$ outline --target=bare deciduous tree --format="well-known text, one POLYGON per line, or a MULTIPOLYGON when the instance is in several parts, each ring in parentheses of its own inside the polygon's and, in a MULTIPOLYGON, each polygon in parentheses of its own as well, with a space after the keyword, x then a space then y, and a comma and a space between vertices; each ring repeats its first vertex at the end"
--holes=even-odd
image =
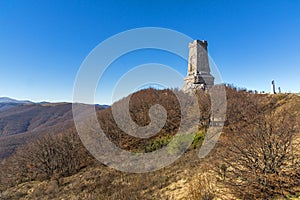
POLYGON ((240 128, 227 135, 226 141, 224 141, 225 147, 222 155, 222 159, 227 168, 226 173, 223 180, 236 195, 244 199, 265 199, 280 195, 293 194, 295 187, 299 185, 300 181, 299 143, 296 139, 296 132, 297 134, 295 119, 291 114, 283 111, 275 113, 263 114, 257 109, 253 119, 248 119, 248 125, 240 128))
MULTIPOLYGON (((16 153, 12 157, 8 158, 5 164, 7 165, 6 170, 6 176, 9 176, 8 180, 14 184, 20 182, 34 180, 40 180, 58 177, 68 176, 76 173, 83 167, 91 163, 92 159, 83 146, 77 134, 72 132, 56 135, 46 135, 34 140, 34 141, 18 149, 16 153)), ((2 179, 2 183, 6 181, 2 179)))

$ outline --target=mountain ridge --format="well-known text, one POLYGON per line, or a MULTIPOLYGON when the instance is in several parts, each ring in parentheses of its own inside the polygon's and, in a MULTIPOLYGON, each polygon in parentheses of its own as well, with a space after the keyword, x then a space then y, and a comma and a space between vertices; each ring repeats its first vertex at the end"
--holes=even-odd
MULTIPOLYGON (((7 103, 0 103, 0 159, 8 156, 13 153, 16 148, 21 145, 26 141, 40 135, 49 133, 54 134, 62 132, 68 127, 74 126, 72 108, 72 103, 67 103, 63 102, 57 103, 50 103, 46 102, 42 103, 35 103, 31 102, 27 103, 21 103, 18 100, 12 101, 9 100, 7 103)), ((105 108, 107 106, 95 105, 96 110, 100 110, 105 108)), ((84 110, 81 111, 83 118, 85 114, 86 114, 84 110)))
POLYGON ((21 104, 30 103, 34 103, 28 100, 19 100, 8 97, 0 97, 0 103, 12 103, 21 104))

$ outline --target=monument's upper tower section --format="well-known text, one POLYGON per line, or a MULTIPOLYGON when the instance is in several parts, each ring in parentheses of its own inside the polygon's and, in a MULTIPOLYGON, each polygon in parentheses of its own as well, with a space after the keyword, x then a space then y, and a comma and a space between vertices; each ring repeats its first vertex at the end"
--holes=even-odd
POLYGON ((189 53, 188 68, 187 77, 185 78, 185 82, 183 88, 184 91, 188 91, 192 88, 205 88, 203 89, 209 88, 214 85, 214 78, 210 73, 209 61, 208 56, 207 49, 208 45, 207 41, 203 40, 194 40, 193 42, 189 43, 189 53))
POLYGON ((207 41, 203 40, 202 41, 198 40, 194 40, 193 42, 189 43, 189 51, 188 70, 188 75, 192 75, 196 73, 205 74, 210 74, 210 71, 208 59, 207 48, 208 44, 207 41))

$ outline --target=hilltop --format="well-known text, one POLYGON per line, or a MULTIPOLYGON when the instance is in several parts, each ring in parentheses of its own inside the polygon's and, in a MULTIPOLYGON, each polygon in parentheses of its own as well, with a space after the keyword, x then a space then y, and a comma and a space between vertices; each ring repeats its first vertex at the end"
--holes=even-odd
MULTIPOLYGON (((37 143, 33 142, 20 148, 17 152, 3 162, 2 167, 5 177, 0 177, 2 194, 2 199, 117 199, 199 199, 199 192, 204 188, 208 194, 222 199, 233 197, 240 194, 227 184, 224 177, 231 181, 230 170, 223 178, 222 164, 227 162, 220 157, 227 153, 231 155, 227 145, 233 142, 242 142, 241 137, 245 133, 250 133, 254 124, 260 124, 272 122, 275 130, 282 131, 281 126, 286 130, 296 131, 299 135, 300 113, 300 96, 293 94, 279 94, 275 95, 265 94, 257 94, 245 91, 239 91, 234 88, 227 87, 227 116, 223 132, 214 150, 204 159, 198 159, 198 152, 202 142, 209 123, 209 109, 203 110, 211 105, 207 94, 200 92, 199 97, 200 106, 202 111, 197 137, 187 152, 173 164, 154 172, 143 174, 135 174, 119 172, 100 163, 91 156, 80 143, 73 123, 62 131, 58 136, 63 143, 58 143, 65 154, 57 154, 61 156, 73 157, 77 164, 72 166, 71 171, 68 164, 55 165, 57 170, 47 173, 34 171, 35 167, 41 168, 41 164, 35 163, 20 169, 23 158, 26 163, 31 156, 37 155, 36 150, 44 147, 43 138, 37 143), (66 145, 76 149, 76 153, 68 152, 63 150, 66 145), (282 124, 277 128, 277 121, 268 121, 270 116, 282 124), (291 128, 285 119, 289 120, 293 124, 291 128), (24 156, 24 151, 28 152, 24 156)), ((180 119, 180 113, 178 102, 170 90, 162 90, 146 89, 134 93, 130 100, 130 114, 135 122, 144 126, 149 123, 148 111, 151 106, 158 103, 164 106, 168 113, 167 122, 159 133, 149 139, 141 139, 126 135, 116 125, 112 116, 111 107, 97 111, 99 121, 110 140, 120 147, 129 151, 144 153, 154 151, 167 144, 176 133, 180 119)), ((295 182, 289 189, 293 194, 294 198, 299 194, 300 188, 295 187, 299 182, 295 182)), ((293 174, 297 177, 294 181, 299 181, 300 170, 294 170, 293 174)), ((48 137, 47 141, 56 141, 55 137, 48 137)), ((294 151, 300 151, 299 145, 294 151)), ((63 108, 69 105, 59 105, 63 108)), ((270 138, 275 141, 284 141, 270 138)), ((117 103, 122 103, 124 99, 117 103)), ((252 143, 248 141, 248 146, 252 143)), ((247 149, 247 145, 242 148, 247 149)))

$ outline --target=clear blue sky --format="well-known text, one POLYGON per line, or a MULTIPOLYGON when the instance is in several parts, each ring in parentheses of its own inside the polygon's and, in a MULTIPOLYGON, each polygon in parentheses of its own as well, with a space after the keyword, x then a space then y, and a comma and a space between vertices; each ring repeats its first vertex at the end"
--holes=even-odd
MULTIPOLYGON (((266 0, 252 0, 246 1, 234 0, 197 0, 193 1, 173 0, 159 0, 145 1, 141 0, 99 1, 93 0, 89 1, 45 0, 40 1, 32 0, 20 1, 8 0, 0 0, 0 96, 6 96, 19 99, 27 99, 35 101, 71 101, 74 81, 78 70, 83 60, 94 47, 102 41, 115 34, 129 29, 148 26, 169 28, 183 33, 195 39, 206 39, 209 44, 209 53, 220 70, 224 82, 251 89, 269 91, 272 78, 285 91, 300 92, 300 1, 266 0)), ((108 77, 106 82, 108 90, 122 70, 126 72, 131 66, 145 62, 150 62, 153 55, 160 54, 153 60, 157 62, 168 63, 170 55, 156 52, 130 55, 119 62, 119 68, 123 63, 124 69, 114 71, 117 77, 108 77)), ((105 93, 97 95, 98 103, 110 103, 105 93)), ((184 75, 186 74, 185 62, 179 60, 176 66, 183 65, 178 71, 184 75)))

